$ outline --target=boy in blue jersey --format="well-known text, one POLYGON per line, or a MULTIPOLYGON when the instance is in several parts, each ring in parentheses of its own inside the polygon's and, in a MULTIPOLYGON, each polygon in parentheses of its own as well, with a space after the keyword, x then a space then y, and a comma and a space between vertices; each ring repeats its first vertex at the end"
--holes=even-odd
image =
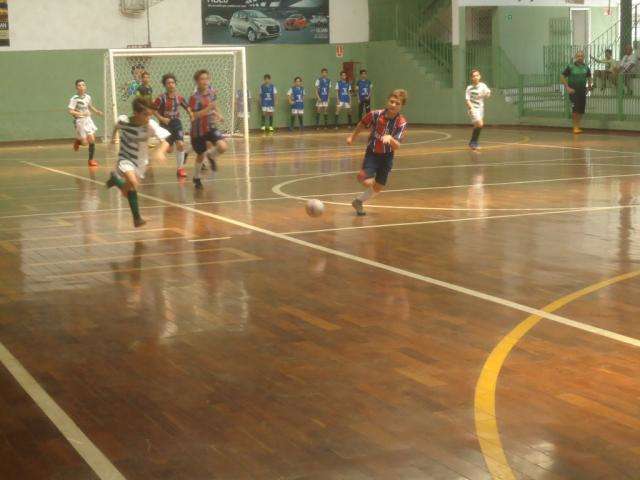
POLYGON ((298 76, 294 78, 294 83, 287 93, 289 103, 291 107, 291 117, 289 130, 293 131, 296 116, 299 120, 300 130, 302 132, 304 129, 303 117, 304 113, 304 88, 302 84, 302 78, 298 76))
POLYGON ((262 123, 261 130, 265 131, 274 132, 273 121, 273 116, 275 108, 275 104, 277 103, 277 89, 271 82, 271 78, 270 74, 265 74, 263 77, 263 83, 260 88, 260 105, 262 113, 262 123), (269 126, 265 125, 268 118, 269 126))
POLYGON ((328 77, 328 70, 324 67, 321 71, 321 76, 315 81, 316 91, 316 125, 318 129, 320 125, 320 115, 324 114, 324 122, 325 128, 328 127, 328 112, 329 100, 331 85, 331 81, 328 77))
POLYGON ((347 78, 347 75, 345 71, 340 71, 340 80, 336 83, 337 100, 335 118, 335 128, 338 129, 339 125, 339 116, 342 109, 347 110, 348 120, 348 124, 351 129, 352 125, 351 104, 351 96, 352 90, 351 85, 347 78))
POLYGON ((356 84, 359 102, 359 106, 358 119, 361 120, 364 114, 370 112, 370 108, 372 92, 372 83, 367 77, 367 69, 361 69, 359 73, 360 73, 360 78, 356 84))

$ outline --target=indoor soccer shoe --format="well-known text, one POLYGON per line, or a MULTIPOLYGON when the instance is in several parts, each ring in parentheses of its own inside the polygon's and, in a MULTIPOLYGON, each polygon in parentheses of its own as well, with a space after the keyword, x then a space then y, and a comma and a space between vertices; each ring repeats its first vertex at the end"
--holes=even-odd
POLYGON ((176 174, 178 178, 186 178, 187 176, 186 172, 184 168, 178 168, 176 174))
POLYGON ((92 160, 88 160, 88 166, 91 167, 96 167, 98 166, 98 162, 94 159, 90 159, 92 160))
POLYGON ((73 145, 73 149, 74 151, 78 151, 81 144, 78 140, 76 140, 73 145))
POLYGON ((134 227, 137 228, 141 227, 147 223, 143 218, 139 217, 135 217, 134 220, 134 227))
POLYGON ((358 216, 365 216, 366 214, 363 207, 363 202, 359 199, 355 198, 357 199, 353 199, 352 206, 355 210, 358 216))
POLYGON ((193 179, 194 187, 199 190, 203 189, 203 185, 201 179, 199 178, 195 178, 193 179))

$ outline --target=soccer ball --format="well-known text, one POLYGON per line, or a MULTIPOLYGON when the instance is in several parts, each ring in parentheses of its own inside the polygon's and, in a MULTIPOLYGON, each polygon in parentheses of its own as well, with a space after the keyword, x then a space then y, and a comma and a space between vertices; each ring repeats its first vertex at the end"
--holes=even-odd
POLYGON ((306 211, 309 216, 314 217, 318 217, 322 215, 324 211, 324 204, 320 200, 314 199, 309 199, 306 204, 306 211))

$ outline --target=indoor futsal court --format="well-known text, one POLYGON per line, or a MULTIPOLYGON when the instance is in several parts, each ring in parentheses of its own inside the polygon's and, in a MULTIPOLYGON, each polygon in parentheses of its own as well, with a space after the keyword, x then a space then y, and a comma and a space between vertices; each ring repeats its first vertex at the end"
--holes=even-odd
POLYGON ((46 29, 20 1, 0 2, 0 243, 0 480, 208 480, 629 480, 640 479, 640 250, 638 238, 640 173, 640 62, 636 54, 637 8, 632 2, 488 1, 295 0, 291 1, 103 0, 39 2, 46 29))

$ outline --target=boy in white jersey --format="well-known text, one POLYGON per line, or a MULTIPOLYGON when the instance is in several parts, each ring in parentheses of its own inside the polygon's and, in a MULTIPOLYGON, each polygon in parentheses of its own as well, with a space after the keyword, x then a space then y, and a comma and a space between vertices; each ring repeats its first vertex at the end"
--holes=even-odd
POLYGON ((135 227, 140 227, 147 222, 140 216, 138 201, 137 190, 140 180, 144 178, 149 155, 148 141, 152 136, 160 139, 160 144, 155 150, 160 161, 166 161, 166 154, 170 145, 164 140, 172 134, 163 128, 152 118, 155 114, 155 107, 147 97, 137 97, 132 101, 133 114, 130 118, 125 115, 120 116, 114 129, 113 136, 119 131, 120 143, 116 170, 110 173, 110 177, 106 184, 107 188, 118 187, 123 195, 127 197, 131 210, 135 227))
POLYGON ((481 75, 479 69, 473 69, 471 72, 471 84, 466 89, 465 98, 469 116, 474 127, 469 145, 471 149, 475 150, 479 148, 478 140, 483 127, 484 109, 484 99, 490 97, 491 92, 487 85, 481 82, 481 75))
POLYGON ((104 114, 93 106, 91 97, 86 93, 87 89, 85 80, 77 79, 75 83, 77 94, 72 96, 68 105, 68 110, 70 114, 74 119, 75 134, 76 138, 73 147, 74 151, 78 151, 80 145, 89 145, 89 151, 88 166, 95 167, 99 164, 94 160, 95 148, 95 134, 97 128, 91 117, 91 111, 99 115, 104 114))

